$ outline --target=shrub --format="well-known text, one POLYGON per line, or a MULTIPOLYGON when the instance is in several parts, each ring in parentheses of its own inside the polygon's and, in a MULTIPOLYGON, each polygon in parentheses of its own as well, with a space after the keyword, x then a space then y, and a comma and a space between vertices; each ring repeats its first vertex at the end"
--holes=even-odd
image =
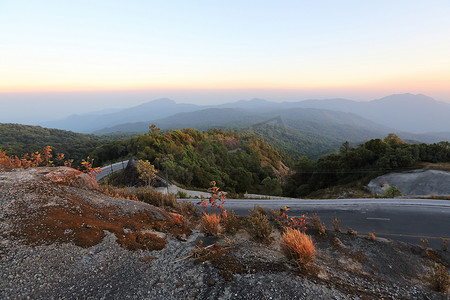
POLYGON ((282 226, 288 227, 304 231, 308 230, 307 229, 308 220, 309 218, 304 215, 300 217, 289 217, 287 213, 290 209, 289 207, 285 206, 284 207, 280 209, 279 218, 280 222, 282 226))
POLYGON ((313 214, 311 218, 310 218, 312 225, 313 229, 317 230, 318 231, 320 235, 326 235, 326 228, 325 224, 321 222, 320 218, 317 214, 313 214))
POLYGON ((257 211, 263 215, 266 215, 267 217, 267 212, 266 208, 259 205, 255 205, 253 210, 256 211, 257 211))
MULTIPOLYGON (((64 161, 62 161, 65 156, 61 153, 56 153, 55 157, 51 154, 52 150, 50 146, 46 146, 42 151, 42 153, 36 152, 30 154, 26 153, 20 158, 16 156, 8 156, 5 152, 0 149, 0 170, 8 170, 16 168, 26 168, 43 166, 52 167, 56 165, 61 165, 63 164, 68 167, 72 167, 73 159, 64 161)), ((93 160, 90 160, 88 156, 87 160, 83 159, 81 164, 84 169, 86 169, 82 171, 89 174, 93 179, 101 172, 100 168, 92 168, 93 160)))
POLYGON ((240 228, 240 223, 238 217, 235 216, 235 214, 234 210, 230 210, 227 214, 227 218, 226 218, 224 227, 224 231, 229 234, 233 234, 237 232, 240 228))
POLYGON ((431 264, 431 273, 428 279, 432 289, 439 292, 446 293, 450 285, 450 278, 448 274, 447 270, 445 266, 441 264, 435 263, 436 264, 431 264))
POLYGON ((201 227, 203 232, 207 235, 217 236, 221 233, 220 218, 218 215, 214 214, 210 214, 204 213, 201 219, 201 227))
POLYGON ((335 236, 332 240, 332 243, 334 247, 339 248, 346 248, 346 247, 342 242, 340 239, 335 236))
POLYGON ((226 193, 222 191, 218 191, 220 190, 220 188, 216 186, 216 182, 215 181, 211 181, 211 186, 212 187, 208 188, 208 192, 212 195, 208 198, 207 198, 202 195, 201 196, 201 200, 199 204, 203 205, 202 206, 203 212, 205 212, 209 204, 213 209, 219 209, 222 213, 224 210, 224 206, 226 197, 226 193))
POLYGON ((449 240, 441 237, 440 239, 441 241, 441 250, 443 251, 447 251, 448 249, 449 244, 449 240))
POLYGON ((178 204, 175 195, 171 194, 166 195, 156 191, 152 190, 147 187, 143 187, 131 189, 127 187, 123 188, 119 188, 109 185, 103 185, 102 188, 103 193, 111 197, 121 198, 141 201, 149 204, 161 207, 169 207, 176 208, 178 204))
POLYGON ((187 192, 182 191, 178 190, 177 193, 177 197, 181 199, 184 199, 189 198, 187 192))
POLYGON ((341 220, 340 219, 335 217, 332 222, 332 224, 334 231, 339 233, 340 232, 341 232, 340 224, 341 220))
POLYGON ((367 260, 365 255, 364 252, 360 251, 356 251, 358 252, 354 252, 350 254, 350 257, 356 261, 362 263, 366 261, 367 260))
POLYGON ((428 239, 420 239, 420 241, 422 245, 423 249, 427 249, 429 245, 429 243, 428 239))
POLYGON ((259 210, 253 210, 250 215, 247 219, 247 224, 248 228, 247 229, 249 233, 253 239, 259 242, 266 243, 270 243, 270 234, 272 233, 273 229, 268 220, 267 216, 262 214, 259 210))
POLYGON ((401 191, 396 187, 394 186, 390 186, 392 187, 388 187, 382 194, 381 197, 384 198, 392 198, 397 197, 402 195, 401 191))
POLYGON ((348 235, 351 235, 356 236, 358 234, 357 231, 353 230, 352 228, 348 227, 347 232, 348 235))
POLYGON ((190 216, 197 215, 198 211, 198 207, 192 202, 184 200, 177 203, 177 209, 182 215, 186 216, 190 216))
POLYGON ((369 233, 368 238, 369 240, 374 241, 376 240, 376 236, 374 232, 370 232, 372 233, 369 233))
POLYGON ((269 212, 268 217, 269 215, 269 220, 280 230, 284 229, 284 226, 282 217, 282 213, 280 210, 270 209, 269 212))
POLYGON ((281 246, 284 253, 289 259, 293 259, 295 261, 299 268, 301 268, 309 264, 314 258, 316 254, 316 250, 314 245, 310 236, 299 230, 287 227, 281 238, 281 246))

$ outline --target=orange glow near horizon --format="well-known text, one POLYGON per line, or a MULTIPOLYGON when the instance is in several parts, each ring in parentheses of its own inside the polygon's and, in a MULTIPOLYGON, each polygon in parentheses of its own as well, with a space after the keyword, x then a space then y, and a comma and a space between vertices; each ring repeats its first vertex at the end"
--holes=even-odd
POLYGON ((357 84, 340 85, 312 84, 295 86, 294 84, 278 84, 274 83, 252 84, 249 82, 243 82, 240 84, 233 82, 216 82, 212 81, 206 84, 195 83, 173 84, 166 83, 157 85, 129 83, 122 84, 100 83, 81 83, 65 84, 62 82, 58 84, 54 84, 45 83, 22 85, 24 84, 1 81, 0 85, 0 93, 28 93, 93 92, 138 91, 167 90, 181 91, 200 90, 206 91, 223 90, 253 90, 257 91, 272 90, 286 90, 294 92, 299 90, 299 92, 313 90, 331 93, 335 92, 338 93, 342 91, 356 95, 361 95, 360 97, 365 98, 365 94, 377 91, 382 94, 402 93, 407 92, 434 95, 445 97, 450 101, 450 82, 444 77, 438 76, 434 78, 426 77, 426 79, 414 78, 408 78, 396 80, 369 82, 357 84))
POLYGON ((65 61, 61 56, 54 59, 49 58, 45 61, 35 62, 29 60, 17 65, 6 62, 0 72, 0 93, 28 93, 73 92, 127 91, 140 90, 259 90, 324 91, 332 97, 339 97, 340 92, 366 98, 375 91, 387 94, 409 92, 445 96, 450 102, 450 70, 429 66, 418 69, 404 61, 395 63, 388 59, 379 64, 375 62, 359 64, 350 58, 344 58, 333 64, 323 61, 316 63, 304 59, 294 60, 290 65, 285 61, 269 61, 264 64, 255 60, 243 63, 223 64, 212 65, 201 60, 179 64, 175 62, 157 62, 150 60, 140 65, 136 62, 129 64, 121 60, 105 59, 96 63, 94 57, 88 62, 77 61, 65 61), (333 90, 338 94, 332 95, 333 90))

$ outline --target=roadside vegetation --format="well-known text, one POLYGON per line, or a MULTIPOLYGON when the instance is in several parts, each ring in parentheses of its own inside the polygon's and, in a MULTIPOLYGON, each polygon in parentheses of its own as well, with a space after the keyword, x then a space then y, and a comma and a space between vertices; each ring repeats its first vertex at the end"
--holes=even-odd
POLYGON ((191 218, 191 224, 204 235, 197 240, 197 244, 190 254, 175 261, 192 260, 196 263, 207 263, 218 269, 225 280, 231 280, 235 274, 245 274, 248 269, 254 272, 266 271, 273 272, 294 272, 309 280, 317 281, 354 295, 358 295, 370 298, 398 297, 393 294, 385 294, 378 289, 371 289, 370 285, 379 287, 389 282, 393 283, 396 287, 422 281, 419 289, 429 292, 433 290, 443 297, 448 293, 448 276, 446 251, 429 249, 414 245, 398 243, 394 248, 381 239, 377 239, 375 232, 359 233, 348 227, 346 232, 341 232, 341 225, 346 227, 345 220, 334 219, 332 223, 334 230, 329 231, 318 215, 294 217, 289 216, 289 207, 283 207, 278 210, 268 210, 261 206, 256 206, 249 212, 248 216, 238 217, 226 210, 226 200, 213 181, 209 197, 201 199, 197 206, 197 210, 203 210, 202 214, 197 213, 184 215, 185 220, 191 218), (250 253, 257 248, 274 256, 279 253, 285 256, 285 264, 290 265, 290 271, 278 261, 262 263, 250 253), (373 275, 368 283, 362 284, 368 273, 373 275), (404 277, 405 267, 409 275, 404 277), (248 257, 240 255, 247 252, 248 257), (386 275, 384 269, 389 269, 386 275), (233 230, 226 229, 233 226, 233 230))
MULTIPOLYGON (((352 190, 357 195, 364 195, 364 188, 371 179, 386 173, 408 170, 419 167, 426 163, 450 163, 450 142, 441 142, 434 144, 407 144, 394 134, 390 134, 384 139, 373 139, 355 147, 350 146, 348 142, 344 143, 339 150, 339 152, 323 156, 316 161, 312 161, 305 157, 301 157, 293 167, 294 174, 289 177, 286 184, 283 188, 283 195, 293 197, 335 197, 344 190, 352 190)), ((393 186, 385 197, 399 196, 399 192, 393 186)))

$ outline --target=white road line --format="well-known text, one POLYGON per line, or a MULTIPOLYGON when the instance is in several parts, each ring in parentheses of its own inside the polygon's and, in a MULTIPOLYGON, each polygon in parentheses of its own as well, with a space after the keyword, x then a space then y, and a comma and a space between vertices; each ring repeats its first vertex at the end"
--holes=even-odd
POLYGON ((371 220, 381 220, 390 221, 390 219, 388 218, 368 218, 370 217, 366 218, 366 219, 371 220))

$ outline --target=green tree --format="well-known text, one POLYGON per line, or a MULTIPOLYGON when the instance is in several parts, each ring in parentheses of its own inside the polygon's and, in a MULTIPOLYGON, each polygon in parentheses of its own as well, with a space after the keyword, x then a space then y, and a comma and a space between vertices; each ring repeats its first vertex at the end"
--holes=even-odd
POLYGON ((282 192, 281 186, 277 179, 275 178, 266 177, 261 183, 262 187, 262 190, 264 194, 269 195, 280 196, 282 192))
POLYGON ((390 145, 395 145, 404 144, 403 140, 398 137, 397 135, 393 133, 389 133, 387 137, 383 141, 390 145))
POLYGON ((377 139, 373 139, 369 141, 364 143, 362 146, 368 150, 374 153, 377 158, 378 158, 384 155, 386 152, 389 146, 388 144, 379 138, 377 139))
POLYGON ((381 197, 386 198, 392 198, 397 197, 402 195, 401 191, 396 187, 394 186, 390 186, 392 187, 388 187, 382 194, 381 197))
POLYGON ((348 153, 351 148, 349 142, 347 141, 343 143, 339 150, 340 150, 340 153, 343 154, 348 153))
POLYGON ((140 175, 140 179, 145 182, 148 186, 151 186, 152 181, 156 178, 156 175, 157 171, 153 165, 147 160, 144 161, 139 159, 137 169, 140 175))

